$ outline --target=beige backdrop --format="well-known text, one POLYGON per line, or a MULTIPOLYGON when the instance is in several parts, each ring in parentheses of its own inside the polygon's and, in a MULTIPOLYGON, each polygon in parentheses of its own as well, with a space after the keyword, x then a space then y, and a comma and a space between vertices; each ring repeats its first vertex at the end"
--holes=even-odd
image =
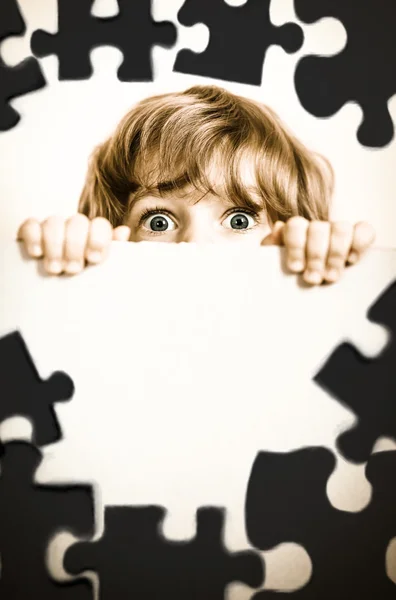
MULTIPOLYGON (((16 128, 0 135, 0 234, 2 256, 0 276, 0 335, 20 328, 43 379, 59 368, 70 374, 77 388, 73 401, 56 408, 65 439, 45 449, 45 459, 37 475, 39 481, 90 481, 95 485, 97 504, 97 536, 102 532, 103 504, 163 504, 169 511, 164 527, 165 537, 184 540, 194 535, 194 516, 197 506, 212 504, 227 507, 226 543, 230 550, 249 547, 243 523, 244 496, 252 462, 259 449, 285 451, 305 445, 325 445, 333 450, 337 433, 353 424, 353 416, 312 383, 311 378, 335 346, 348 337, 367 355, 376 355, 388 340, 385 330, 365 320, 368 307, 396 274, 395 232, 396 141, 383 150, 369 150, 357 145, 356 131, 362 116, 358 106, 348 104, 333 119, 317 120, 300 108, 293 86, 294 67, 300 56, 314 52, 329 54, 339 51, 347 39, 343 26, 331 18, 311 26, 302 25, 306 39, 301 52, 289 56, 276 46, 268 51, 261 88, 220 82, 224 87, 271 104, 308 146, 325 154, 335 166, 337 181, 333 218, 371 221, 377 230, 377 247, 336 286, 307 290, 280 270, 280 249, 263 247, 258 251, 149 244, 113 244, 109 262, 74 279, 42 277, 35 263, 23 261, 14 238, 19 223, 28 216, 43 218, 56 212, 66 216, 75 212, 90 152, 114 127, 134 101, 154 93, 180 89, 205 80, 171 73, 178 48, 204 49, 209 35, 203 24, 190 29, 179 26, 179 42, 174 50, 154 49, 155 82, 146 84, 119 83, 115 74, 122 55, 115 49, 101 48, 92 53, 96 76, 85 82, 57 82, 57 60, 51 57, 41 61, 49 85, 43 90, 12 102, 24 117, 16 128)), ((310 579, 311 561, 304 549, 287 543, 266 554, 266 589, 294 590, 310 579)), ((350 465, 338 456, 337 468, 328 483, 328 496, 335 507, 345 510, 361 510, 371 498, 363 466, 350 465)), ((29 28, 25 37, 7 40, 1 47, 3 57, 13 65, 26 55, 31 32, 38 27, 56 31, 55 0, 19 0, 29 28)), ((17 417, 1 425, 0 438, 30 437, 30 425, 17 417)), ((155 18, 175 20, 182 0, 157 0, 154 4, 155 18)), ((272 19, 278 24, 295 17, 292 0, 272 0, 272 19)), ((71 539, 59 536, 52 547, 50 569, 60 577, 61 552, 71 539)), ((106 16, 114 9, 115 0, 101 0, 95 4, 96 13, 106 16)), ((233 600, 248 600, 251 590, 235 584, 230 591, 233 600)), ((376 450, 396 447, 391 440, 378 440, 376 450)), ((389 547, 388 564, 396 552, 396 543, 389 547)), ((396 98, 392 99, 389 110, 396 116, 396 98)))

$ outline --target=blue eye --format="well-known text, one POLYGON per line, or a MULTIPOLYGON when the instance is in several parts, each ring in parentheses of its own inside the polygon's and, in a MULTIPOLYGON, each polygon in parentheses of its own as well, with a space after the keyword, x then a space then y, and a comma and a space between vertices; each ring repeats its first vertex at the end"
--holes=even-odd
POLYGON ((162 233, 160 232, 170 231, 175 229, 175 224, 173 220, 167 215, 162 213, 158 213, 156 214, 152 214, 146 218, 142 225, 149 230, 156 233, 162 233))
POLYGON ((246 230, 252 228, 256 223, 256 221, 252 215, 248 213, 244 212, 234 212, 226 217, 225 221, 223 221, 223 225, 228 228, 235 230, 246 230))

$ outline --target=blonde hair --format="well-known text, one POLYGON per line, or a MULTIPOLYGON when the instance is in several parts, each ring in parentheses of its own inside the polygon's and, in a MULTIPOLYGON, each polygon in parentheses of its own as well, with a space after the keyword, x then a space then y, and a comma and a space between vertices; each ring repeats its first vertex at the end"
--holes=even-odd
POLYGON ((80 198, 79 211, 91 218, 103 216, 115 226, 123 224, 127 219, 131 201, 142 194, 149 193, 165 194, 171 192, 175 193, 191 186, 198 190, 224 195, 238 206, 257 206, 257 199, 272 221, 285 220, 297 214, 311 220, 327 220, 331 195, 333 190, 333 171, 328 161, 321 156, 310 151, 289 132, 276 114, 265 105, 231 93, 215 86, 195 86, 183 92, 158 95, 142 100, 123 118, 113 135, 96 149, 91 158, 85 184, 80 198), (215 162, 221 167, 222 179, 211 181, 210 168, 215 162), (244 181, 243 170, 246 161, 252 168, 253 177, 249 182, 244 181))

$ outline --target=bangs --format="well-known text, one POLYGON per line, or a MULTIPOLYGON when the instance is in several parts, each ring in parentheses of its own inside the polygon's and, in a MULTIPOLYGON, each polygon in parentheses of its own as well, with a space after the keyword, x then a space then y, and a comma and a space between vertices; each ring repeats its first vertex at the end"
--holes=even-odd
POLYGON ((172 143, 146 156, 142 153, 136 163, 134 171, 135 189, 133 193, 133 201, 144 195, 150 195, 164 197, 171 195, 182 197, 187 191, 197 192, 199 199, 209 193, 228 201, 236 206, 254 211, 259 211, 265 208, 264 192, 259 185, 259 175, 256 170, 257 159, 252 148, 236 145, 228 138, 223 138, 208 148, 202 148, 203 140, 191 140, 187 138, 182 146, 178 144, 172 143))

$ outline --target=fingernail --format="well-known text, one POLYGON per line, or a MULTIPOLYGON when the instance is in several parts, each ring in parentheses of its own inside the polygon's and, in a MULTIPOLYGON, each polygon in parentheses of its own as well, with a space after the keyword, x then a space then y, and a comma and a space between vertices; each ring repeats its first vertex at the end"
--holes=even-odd
POLYGON ((331 281, 335 281, 339 278, 340 274, 338 270, 336 269, 330 269, 326 274, 326 279, 331 281))
POLYGON ((83 267, 83 263, 80 261, 71 261, 66 264, 65 268, 65 272, 69 274, 75 274, 81 271, 83 267))
POLYGON ((87 260, 92 263, 96 263, 101 261, 102 257, 102 253, 99 251, 90 251, 88 252, 87 253, 87 260))
POLYGON ((38 257, 41 256, 42 252, 41 246, 37 244, 36 244, 29 246, 28 251, 29 254, 34 257, 38 257))
POLYGON ((299 260, 294 260, 296 261, 290 261, 288 264, 290 270, 295 272, 299 272, 303 271, 304 267, 304 263, 303 262, 299 260))
POLYGON ((307 271, 304 275, 304 279, 309 283, 314 284, 320 284, 322 281, 322 276, 319 272, 313 271, 307 271))
POLYGON ((49 261, 46 263, 47 271, 48 271, 53 274, 59 274, 62 270, 62 265, 60 261, 56 260, 51 260, 53 261, 49 261))
POLYGON ((353 251, 349 254, 348 261, 349 263, 353 264, 357 262, 359 256, 357 252, 353 251))

